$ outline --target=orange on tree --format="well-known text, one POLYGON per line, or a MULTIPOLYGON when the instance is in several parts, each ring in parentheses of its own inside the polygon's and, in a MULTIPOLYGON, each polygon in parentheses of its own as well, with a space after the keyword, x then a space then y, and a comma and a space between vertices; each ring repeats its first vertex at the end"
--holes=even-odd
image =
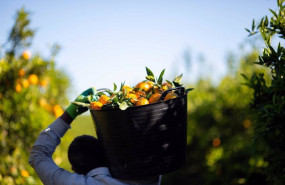
POLYGON ((26 170, 21 170, 21 175, 24 177, 28 177, 29 176, 29 172, 26 170))
POLYGON ((31 52, 29 50, 25 50, 22 54, 22 56, 25 60, 29 60, 31 56, 31 52))
POLYGON ((134 87, 137 89, 139 89, 147 93, 150 92, 151 88, 151 85, 148 83, 143 81, 139 83, 134 87))
POLYGON ((29 84, 29 80, 25 79, 23 79, 22 82, 23 87, 25 88, 29 87, 30 83, 29 84))
POLYGON ((19 83, 17 83, 15 87, 16 92, 21 92, 22 88, 21 84, 19 83))
POLYGON ((103 105, 101 102, 97 101, 94 101, 90 103, 90 109, 99 110, 100 110, 103 105))
POLYGON ((214 138, 212 142, 213 147, 219 147, 221 143, 221 142, 220 138, 214 138))
POLYGON ((46 87, 48 83, 49 80, 46 78, 42 80, 39 82, 40 87, 41 86, 42 87, 46 87))
POLYGON ((55 105, 53 108, 53 111, 56 118, 57 116, 57 118, 62 115, 64 111, 63 110, 59 105, 55 105))
POLYGON ((152 103, 158 102, 161 96, 161 94, 159 93, 154 93, 156 94, 152 94, 149 99, 149 103, 151 104, 152 103))
POLYGON ((107 104, 110 99, 110 97, 108 97, 108 96, 104 94, 105 95, 101 95, 98 101, 102 103, 103 105, 107 104))
POLYGON ((140 97, 142 98, 139 98, 137 102, 136 101, 135 106, 139 106, 144 105, 150 104, 149 103, 148 99, 144 98, 145 97, 140 97))
POLYGON ((132 93, 129 93, 125 96, 130 99, 133 104, 135 104, 137 100, 137 98, 138 98, 136 94, 132 93))
POLYGON ((35 74, 30 74, 28 78, 29 82, 34 85, 36 85, 37 84, 39 80, 38 81, 38 76, 35 74))
POLYGON ((179 96, 173 91, 169 93, 165 96, 164 100, 166 100, 164 101, 171 99, 177 98, 179 96))
POLYGON ((24 69, 20 69, 19 72, 18 72, 20 77, 23 77, 25 74, 25 70, 24 69))

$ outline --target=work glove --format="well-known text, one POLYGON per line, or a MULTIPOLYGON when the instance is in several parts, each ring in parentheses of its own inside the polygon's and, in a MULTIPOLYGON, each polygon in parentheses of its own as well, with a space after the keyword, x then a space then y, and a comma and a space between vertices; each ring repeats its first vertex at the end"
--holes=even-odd
MULTIPOLYGON (((79 115, 87 111, 88 109, 89 108, 79 105, 80 104, 71 103, 66 109, 65 111, 74 119, 79 115)), ((97 90, 93 87, 94 88, 90 88, 81 93, 74 101, 75 102, 85 103, 89 103, 96 91, 97 90)))

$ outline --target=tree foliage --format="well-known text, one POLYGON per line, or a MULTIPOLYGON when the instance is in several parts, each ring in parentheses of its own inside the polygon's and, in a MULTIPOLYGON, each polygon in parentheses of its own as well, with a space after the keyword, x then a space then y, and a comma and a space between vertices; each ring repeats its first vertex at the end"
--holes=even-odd
POLYGON ((61 107, 67 103, 66 92, 69 85, 69 79, 65 73, 56 67, 54 59, 54 55, 46 59, 39 54, 32 56, 27 48, 31 43, 35 31, 29 28, 30 19, 29 14, 24 8, 17 12, 16 20, 5 45, 5 51, 0 59, 0 151, 0 184, 34 184, 38 181, 37 174, 36 176, 28 163, 28 159, 29 151, 39 133, 46 125, 50 123, 63 112, 61 107))
POLYGON ((255 112, 254 113, 256 120, 256 127, 255 138, 258 142, 265 141, 267 144, 263 151, 267 161, 269 162, 269 165, 264 172, 271 183, 272 184, 285 184, 285 78, 285 50, 284 46, 285 32, 285 0, 277 0, 278 7, 277 11, 269 10, 273 14, 268 18, 267 16, 263 17, 256 28, 253 20, 251 35, 259 33, 262 37, 266 46, 263 51, 262 55, 259 57, 259 61, 256 64, 270 68, 272 81, 269 85, 265 83, 264 74, 262 73, 254 73, 248 81, 248 86, 254 90, 254 95, 251 106, 255 112), (271 42, 274 36, 278 36, 281 41, 275 49, 271 42))

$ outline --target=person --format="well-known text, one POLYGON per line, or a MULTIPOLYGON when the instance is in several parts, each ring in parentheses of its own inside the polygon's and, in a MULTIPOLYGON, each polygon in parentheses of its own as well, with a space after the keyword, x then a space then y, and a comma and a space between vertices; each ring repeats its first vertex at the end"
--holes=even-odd
MULTIPOLYGON (((61 139, 69 128, 73 120, 82 113, 88 110, 87 108, 71 103, 64 112, 64 113, 45 129, 41 132, 32 148, 30 155, 29 162, 45 185, 128 185, 132 184, 141 185, 160 185, 161 181, 161 176, 147 177, 142 180, 121 180, 112 177, 107 166, 107 159, 106 159, 101 145, 97 139, 92 136, 83 135, 75 138, 70 145, 68 151, 68 158, 71 164, 74 173, 65 170, 56 165, 52 158, 52 155, 57 147, 60 143, 61 139)), ((89 88, 78 96, 75 101, 84 103, 88 103, 88 96, 95 93, 95 88, 89 88)))

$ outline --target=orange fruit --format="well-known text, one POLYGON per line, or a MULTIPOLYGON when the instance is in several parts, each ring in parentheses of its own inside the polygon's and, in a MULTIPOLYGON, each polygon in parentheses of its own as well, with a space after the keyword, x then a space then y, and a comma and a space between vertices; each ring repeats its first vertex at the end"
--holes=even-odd
POLYGON ((108 103, 108 102, 110 98, 111 97, 109 97, 106 95, 101 95, 98 101, 102 103, 103 105, 107 103, 108 103))
POLYGON ((155 86, 153 88, 155 93, 160 93, 160 91, 159 87, 155 86))
POLYGON ((122 92, 125 93, 127 93, 133 90, 130 86, 124 85, 122 88, 122 92))
POLYGON ((21 84, 17 83, 15 87, 16 92, 21 92, 22 88, 21 84))
POLYGON ((41 80, 39 84, 41 87, 46 87, 48 83, 48 79, 46 78, 42 80, 41 80))
POLYGON ((55 105, 53 108, 54 114, 56 118, 57 116, 57 118, 63 114, 64 112, 62 108, 58 105, 55 105))
POLYGON ((19 72, 19 76, 22 77, 25 75, 25 70, 24 69, 20 69, 19 72))
POLYGON ((172 92, 167 94, 164 99, 165 101, 171 99, 177 98, 178 96, 173 90, 172 92))
POLYGON ((36 85, 37 84, 39 80, 38 81, 38 76, 36 74, 33 74, 29 75, 28 79, 31 84, 36 85))
POLYGON ((152 103, 158 102, 161 96, 161 94, 159 93, 154 93, 156 94, 152 94, 149 99, 149 103, 151 104, 152 103))
POLYGON ((128 93, 126 97, 130 99, 133 104, 135 104, 137 100, 137 95, 132 93, 128 93))
POLYGON ((29 176, 29 172, 26 170, 21 170, 21 175, 24 177, 28 177, 29 176))
POLYGON ((30 83, 29 82, 27 79, 23 79, 22 82, 23 87, 26 88, 28 87, 30 83))
POLYGON ((165 91, 172 88, 171 84, 170 84, 166 82, 162 83, 162 85, 161 90, 164 91, 165 91))
POLYGON ((221 142, 220 138, 214 138, 212 142, 212 144, 215 148, 216 147, 220 146, 221 142))
POLYGON ((155 83, 151 81, 147 81, 147 82, 150 86, 151 89, 155 84, 155 83))
POLYGON ((138 91, 136 93, 135 91, 135 95, 138 97, 136 98, 145 97, 146 97, 146 93, 143 91, 138 91))
POLYGON ((140 98, 139 99, 135 104, 135 106, 138 106, 145 105, 149 104, 149 102, 146 98, 142 97, 140 98))
POLYGON ((22 54, 22 56, 25 60, 29 60, 31 56, 31 52, 29 50, 25 50, 22 54))
POLYGON ((149 83, 145 82, 141 82, 139 83, 134 87, 138 89, 139 89, 148 93, 151 89, 151 85, 149 83))
POLYGON ((102 103, 98 101, 93 101, 95 102, 91 102, 90 107, 90 109, 99 110, 100 110, 103 105, 102 103))

